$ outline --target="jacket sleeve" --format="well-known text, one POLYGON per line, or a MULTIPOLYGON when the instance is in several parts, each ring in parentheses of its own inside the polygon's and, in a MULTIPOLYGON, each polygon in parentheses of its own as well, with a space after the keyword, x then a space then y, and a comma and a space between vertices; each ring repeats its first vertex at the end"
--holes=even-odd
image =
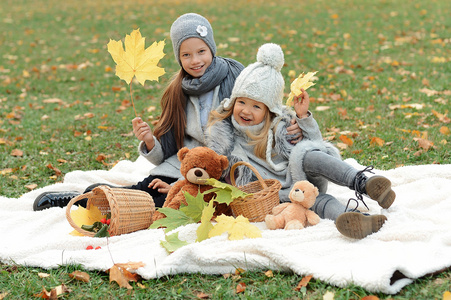
POLYGON ((150 162, 155 165, 159 165, 165 160, 163 150, 159 141, 154 137, 155 145, 151 151, 148 151, 146 146, 144 142, 142 140, 140 143, 138 147, 138 151, 140 155, 144 157, 150 162))
POLYGON ((305 139, 307 139, 313 141, 321 141, 323 140, 321 132, 317 123, 313 116, 313 114, 309 111, 308 113, 309 117, 300 119, 296 117, 296 119, 297 123, 302 131, 303 137, 305 139))

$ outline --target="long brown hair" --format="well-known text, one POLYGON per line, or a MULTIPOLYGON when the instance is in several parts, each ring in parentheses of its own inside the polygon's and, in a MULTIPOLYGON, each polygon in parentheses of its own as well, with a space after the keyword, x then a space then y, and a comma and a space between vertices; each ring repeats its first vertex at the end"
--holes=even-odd
MULTIPOLYGON (((275 114, 271 112, 267 109, 264 119, 265 124, 261 130, 258 134, 253 134, 246 130, 247 135, 251 140, 249 144, 254 146, 254 154, 258 157, 262 159, 266 160, 266 153, 268 137, 268 133, 270 129, 273 120, 275 116, 275 114)), ((211 128, 212 125, 229 117, 233 118, 233 108, 236 102, 234 102, 231 108, 220 113, 214 110, 210 113, 208 125, 211 128)))
POLYGON ((162 112, 159 120, 154 129, 154 134, 157 139, 160 140, 161 136, 173 128, 177 148, 180 149, 184 146, 184 139, 186 123, 186 114, 185 110, 186 102, 186 97, 183 92, 181 87, 183 78, 188 74, 186 72, 182 67, 179 72, 174 75, 167 87, 161 99, 161 106, 162 112))

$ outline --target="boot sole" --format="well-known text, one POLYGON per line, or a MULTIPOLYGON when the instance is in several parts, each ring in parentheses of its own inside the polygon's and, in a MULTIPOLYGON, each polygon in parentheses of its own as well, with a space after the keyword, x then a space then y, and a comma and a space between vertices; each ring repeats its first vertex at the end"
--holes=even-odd
POLYGON ((385 215, 364 215, 360 213, 354 212, 348 212, 342 214, 337 218, 336 223, 337 230, 342 234, 347 237, 358 239, 362 239, 369 235, 378 231, 383 225, 387 219, 385 215))
POLYGON ((378 202, 381 207, 386 209, 390 207, 393 203, 396 197, 395 192, 391 188, 391 181, 383 176, 376 175, 369 178, 367 182, 365 187, 367 195, 372 199, 378 202))

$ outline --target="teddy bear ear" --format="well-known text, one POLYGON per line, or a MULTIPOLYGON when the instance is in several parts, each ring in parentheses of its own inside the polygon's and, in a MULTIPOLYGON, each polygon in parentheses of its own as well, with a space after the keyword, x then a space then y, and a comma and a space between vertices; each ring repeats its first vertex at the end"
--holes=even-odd
POLYGON ((177 155, 177 156, 180 162, 181 161, 182 161, 186 155, 189 151, 190 150, 186 147, 181 148, 178 152, 177 155))
POLYGON ((227 157, 223 155, 220 155, 220 158, 221 166, 223 170, 227 169, 229 162, 227 157))

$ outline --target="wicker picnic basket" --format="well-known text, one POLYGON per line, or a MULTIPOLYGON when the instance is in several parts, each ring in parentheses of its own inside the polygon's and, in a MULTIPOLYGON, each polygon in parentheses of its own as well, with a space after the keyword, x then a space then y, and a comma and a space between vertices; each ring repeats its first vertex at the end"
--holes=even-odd
POLYGON ((281 183, 275 179, 268 179, 264 180, 255 168, 250 164, 246 162, 236 162, 231 168, 230 175, 231 183, 245 193, 249 193, 253 195, 243 198, 239 198, 233 201, 230 205, 234 215, 236 216, 241 215, 249 219, 250 222, 259 222, 264 221, 266 215, 271 213, 273 207, 279 204, 279 192, 281 188, 281 183), (239 165, 244 165, 251 169, 257 177, 258 181, 251 182, 243 186, 236 186, 234 171, 239 165))
POLYGON ((68 203, 66 211, 66 217, 71 226, 77 231, 84 235, 93 237, 96 233, 87 231, 75 224, 71 217, 71 206, 82 199, 88 199, 87 204, 88 210, 91 204, 98 207, 102 214, 111 213, 111 221, 109 227, 110 234, 113 236, 132 232, 148 228, 152 222, 152 217, 155 210, 155 205, 152 197, 147 193, 143 191, 123 188, 111 188, 107 186, 98 186, 90 192, 80 195, 74 198, 68 203))

